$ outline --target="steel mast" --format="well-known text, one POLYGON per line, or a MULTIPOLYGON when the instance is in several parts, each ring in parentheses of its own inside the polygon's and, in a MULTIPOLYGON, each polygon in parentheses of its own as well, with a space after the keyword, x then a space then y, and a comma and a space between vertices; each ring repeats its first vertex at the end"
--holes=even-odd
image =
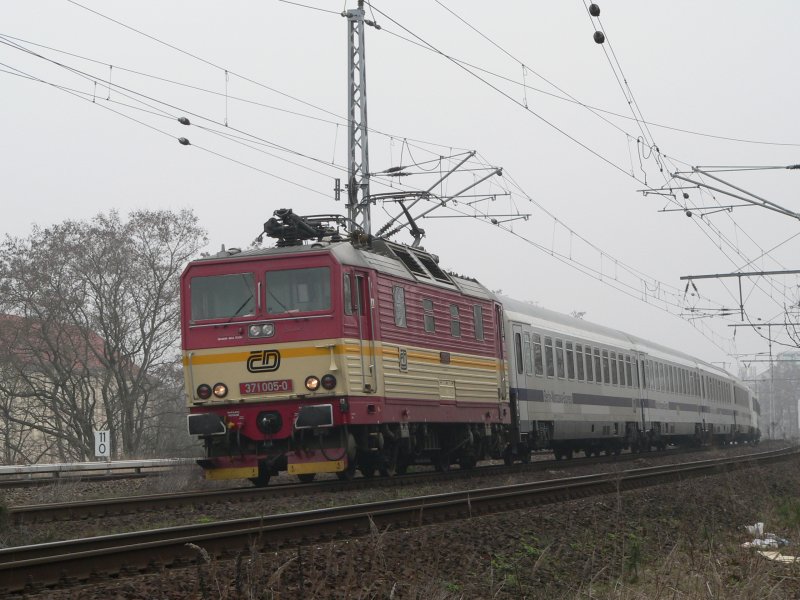
POLYGON ((358 0, 358 7, 353 10, 348 10, 342 13, 348 20, 348 61, 349 65, 348 84, 348 124, 349 128, 348 193, 347 207, 348 211, 348 233, 362 232, 366 235, 371 235, 370 206, 368 140, 366 83, 364 33, 365 24, 381 28, 372 21, 365 20, 364 1, 358 0))

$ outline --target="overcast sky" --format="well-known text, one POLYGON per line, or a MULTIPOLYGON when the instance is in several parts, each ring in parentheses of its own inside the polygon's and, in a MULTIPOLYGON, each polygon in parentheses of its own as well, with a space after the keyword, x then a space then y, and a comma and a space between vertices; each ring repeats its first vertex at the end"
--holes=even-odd
MULTIPOLYGON (((600 21, 590 17, 582 0, 551 2, 379 1, 366 13, 383 28, 366 30, 371 172, 403 164, 412 175, 390 184, 386 177, 373 179, 372 193, 427 188, 467 150, 477 150, 476 158, 434 192, 447 197, 488 173, 483 165, 504 169, 471 192, 494 197, 469 207, 472 197, 437 212, 419 223, 428 233, 422 243, 450 270, 475 277, 491 289, 562 312, 583 311, 586 319, 672 346, 736 371, 729 353, 766 353, 767 341, 744 327, 732 338, 739 315, 688 320, 673 315, 698 315, 739 306, 737 280, 700 280, 685 298, 681 276, 754 270, 798 269, 799 220, 756 207, 714 212, 704 208, 742 203, 721 194, 675 189, 676 198, 638 191, 683 185, 671 175, 698 165, 783 166, 800 163, 800 80, 797 76, 800 2, 715 2, 618 0, 600 3, 600 21), (608 40, 602 47, 592 37, 601 25, 608 40), (513 214, 531 214, 528 220, 505 221, 513 214), (692 218, 679 211, 660 211, 692 206, 692 218)), ((302 1, 322 11, 282 2, 129 2, 4 0, 0 5, 0 137, 3 234, 26 237, 34 223, 44 227, 68 219, 89 219, 100 211, 191 207, 211 234, 209 250, 250 244, 275 209, 291 206, 298 214, 346 213, 333 199, 334 177, 346 178, 347 23, 339 13, 356 2, 302 1)), ((784 307, 799 302, 797 276, 742 280, 748 322, 782 322, 784 307)), ((715 174, 782 206, 800 213, 799 169, 715 174)), ((395 203, 379 203, 372 209, 375 229, 398 211, 395 203)), ((421 202, 413 214, 431 207, 421 202)))

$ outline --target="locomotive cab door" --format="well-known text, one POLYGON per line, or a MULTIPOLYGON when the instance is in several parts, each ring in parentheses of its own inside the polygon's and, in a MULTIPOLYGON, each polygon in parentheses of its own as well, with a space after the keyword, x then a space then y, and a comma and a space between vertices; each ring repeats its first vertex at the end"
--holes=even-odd
POLYGON ((375 362, 375 337, 374 320, 375 302, 372 294, 371 281, 366 271, 354 270, 355 280, 356 308, 360 349, 359 348, 362 380, 362 391, 369 393, 377 393, 377 366, 375 362))

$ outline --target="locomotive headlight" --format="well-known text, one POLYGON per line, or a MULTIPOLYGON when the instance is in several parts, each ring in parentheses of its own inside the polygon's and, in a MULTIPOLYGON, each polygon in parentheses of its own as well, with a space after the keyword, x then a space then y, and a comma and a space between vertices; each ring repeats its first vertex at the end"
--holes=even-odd
POLYGON ((213 388, 213 395, 219 398, 222 398, 226 396, 228 392, 227 386, 223 383, 216 383, 213 388))
POLYGON ((198 386, 196 392, 198 397, 204 400, 208 399, 211 396, 212 390, 210 386, 206 384, 202 384, 198 386))
POLYGON ((248 329, 249 337, 253 338, 272 337, 275 332, 275 327, 274 323, 270 323, 258 324, 251 325, 248 329))
POLYGON ((311 375, 313 376, 308 376, 305 380, 305 387, 310 391, 316 391, 320 386, 320 381, 318 377, 311 375))
POLYGON ((323 388, 327 390, 332 390, 336 387, 337 381, 334 375, 330 374, 327 374, 322 377, 321 382, 323 388))

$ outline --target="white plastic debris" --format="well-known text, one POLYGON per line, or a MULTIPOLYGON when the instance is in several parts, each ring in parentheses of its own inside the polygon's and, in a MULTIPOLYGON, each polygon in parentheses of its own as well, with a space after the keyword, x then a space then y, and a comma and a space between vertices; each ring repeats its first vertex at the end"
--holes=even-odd
POLYGON ((763 531, 764 523, 762 522, 758 522, 753 525, 746 525, 745 527, 748 533, 751 535, 759 537, 763 535, 763 531))
POLYGON ((791 563, 800 562, 800 557, 787 555, 783 555, 779 552, 775 551, 758 551, 758 554, 770 560, 786 563, 791 563))

